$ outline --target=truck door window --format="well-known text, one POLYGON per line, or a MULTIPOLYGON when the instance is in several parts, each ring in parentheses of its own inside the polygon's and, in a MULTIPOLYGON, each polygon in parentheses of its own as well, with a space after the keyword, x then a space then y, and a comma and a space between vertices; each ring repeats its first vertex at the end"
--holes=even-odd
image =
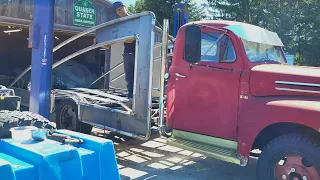
POLYGON ((200 62, 218 62, 218 54, 219 48, 218 44, 219 42, 216 43, 216 40, 219 38, 220 34, 218 33, 202 33, 201 46, 201 54, 202 58, 200 62))
POLYGON ((235 53, 233 45, 231 40, 227 35, 223 36, 218 42, 217 40, 221 35, 221 33, 204 33, 203 31, 202 35, 201 44, 201 54, 202 58, 200 62, 213 62, 218 63, 220 58, 220 62, 234 62, 236 58, 235 57, 235 53), (223 51, 223 55, 220 54, 222 49, 223 51))
POLYGON ((236 59, 236 57, 234 49, 232 42, 232 40, 227 36, 223 36, 221 42, 221 48, 219 56, 220 56, 220 62, 234 62, 236 59))

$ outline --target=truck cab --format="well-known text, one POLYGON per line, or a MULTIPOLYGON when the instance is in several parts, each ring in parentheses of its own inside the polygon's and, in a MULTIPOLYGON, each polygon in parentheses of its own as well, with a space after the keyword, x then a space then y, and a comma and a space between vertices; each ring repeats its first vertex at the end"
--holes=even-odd
POLYGON ((320 68, 292 66, 288 65, 282 48, 283 44, 277 34, 257 26, 239 22, 229 21, 212 20, 210 21, 192 22, 181 27, 176 38, 172 60, 172 64, 166 76, 168 82, 167 93, 167 113, 166 124, 172 131, 171 136, 168 140, 169 144, 199 152, 218 159, 245 166, 253 150, 260 150, 256 176, 259 180, 280 179, 319 179, 320 158, 316 155, 320 153, 319 144, 320 121, 316 118, 320 115, 320 83, 320 68))

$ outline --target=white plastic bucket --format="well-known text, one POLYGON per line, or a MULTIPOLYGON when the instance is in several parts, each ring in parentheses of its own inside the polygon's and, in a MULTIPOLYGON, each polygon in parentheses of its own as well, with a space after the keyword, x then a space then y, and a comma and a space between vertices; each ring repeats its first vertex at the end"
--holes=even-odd
POLYGON ((31 131, 33 130, 37 130, 39 128, 32 126, 18 126, 20 127, 15 127, 10 129, 11 133, 11 135, 12 139, 17 140, 30 140, 32 139, 32 135, 31 131))

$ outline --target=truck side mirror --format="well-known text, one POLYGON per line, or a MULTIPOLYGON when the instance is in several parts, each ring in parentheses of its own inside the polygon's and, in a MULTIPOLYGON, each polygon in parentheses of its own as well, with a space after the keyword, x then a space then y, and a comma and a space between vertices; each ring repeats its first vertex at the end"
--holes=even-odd
POLYGON ((186 27, 185 34, 184 57, 185 61, 189 62, 190 63, 196 63, 200 61, 201 59, 201 29, 200 27, 195 25, 191 25, 191 26, 186 27))

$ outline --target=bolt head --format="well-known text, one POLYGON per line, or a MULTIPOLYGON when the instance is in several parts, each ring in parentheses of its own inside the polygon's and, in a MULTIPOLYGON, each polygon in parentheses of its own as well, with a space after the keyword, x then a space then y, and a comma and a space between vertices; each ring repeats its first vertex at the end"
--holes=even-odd
POLYGON ((286 179, 287 178, 286 175, 282 175, 282 179, 286 179))
POLYGON ((309 179, 305 176, 301 177, 304 179, 302 180, 306 180, 309 179))
POLYGON ((295 168, 291 168, 291 172, 295 172, 295 168))

